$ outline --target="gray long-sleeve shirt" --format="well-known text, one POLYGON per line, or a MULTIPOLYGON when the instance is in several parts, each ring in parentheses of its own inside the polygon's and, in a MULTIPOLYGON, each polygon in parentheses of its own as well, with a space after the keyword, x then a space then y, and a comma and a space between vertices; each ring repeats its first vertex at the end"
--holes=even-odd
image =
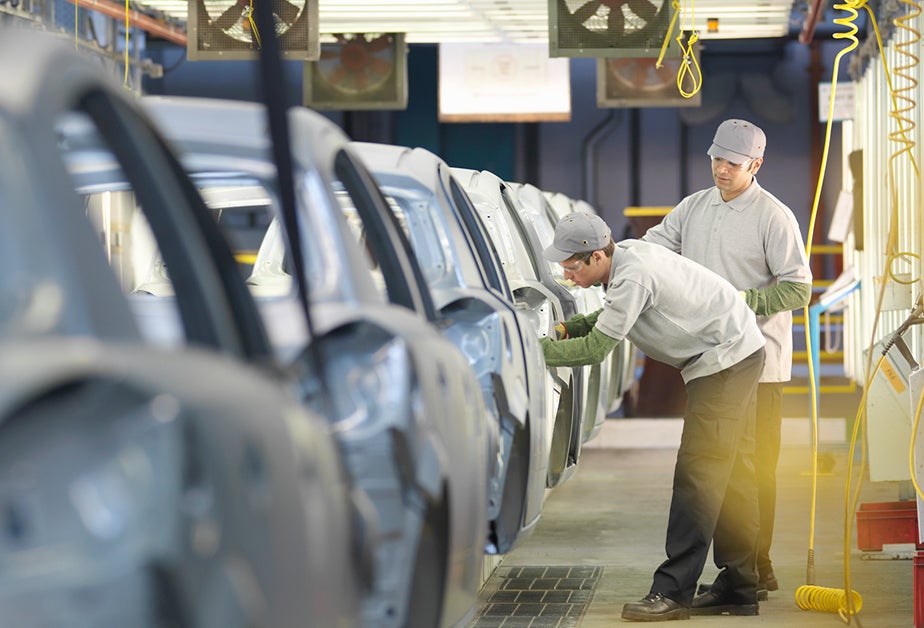
POLYGON ((636 240, 625 240, 616 244, 603 309, 596 321, 596 329, 617 340, 627 337, 648 356, 680 369, 684 382, 723 370, 746 358, 766 343, 757 326, 755 316, 733 286, 715 273, 692 261, 656 245, 636 240))
MULTIPOLYGON (((642 239, 665 247, 712 270, 729 281, 739 290, 754 288, 763 289, 784 281, 811 285, 812 279, 799 226, 791 210, 759 185, 755 177, 743 194, 728 202, 723 201, 720 190, 714 187, 695 193, 685 198, 657 225, 648 230, 642 239)), ((767 355, 760 382, 782 382, 791 379, 792 349, 792 312, 786 311, 768 316, 757 316, 757 322, 767 341, 767 355)))

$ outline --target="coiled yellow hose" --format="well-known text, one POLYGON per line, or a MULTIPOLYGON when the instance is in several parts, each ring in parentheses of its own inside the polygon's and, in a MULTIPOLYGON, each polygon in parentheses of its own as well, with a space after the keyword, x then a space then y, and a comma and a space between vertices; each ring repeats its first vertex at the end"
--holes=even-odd
MULTIPOLYGON (((809 305, 803 307, 803 317, 805 321, 806 346, 808 358, 810 399, 812 426, 812 479, 809 542, 806 573, 806 584, 796 590, 796 603, 804 610, 824 610, 813 605, 817 600, 828 597, 822 595, 822 587, 815 587, 814 545, 817 495, 817 474, 818 412, 817 405, 818 397, 809 321, 809 305)), ((850 17, 834 19, 835 23, 848 27, 847 32, 839 32, 832 35, 836 39, 850 39, 849 43, 839 51, 834 60, 833 69, 832 87, 820 170, 813 203, 806 242, 806 255, 810 259, 815 226, 829 150, 839 65, 842 57, 857 47, 858 41, 855 35, 858 30, 853 22, 857 16, 857 11, 850 3, 833 5, 835 8, 848 12, 850 17)))
POLYGON ((803 586, 798 588, 795 595, 797 605, 804 610, 814 610, 838 614, 843 618, 847 617, 848 613, 857 613, 862 607, 862 599, 856 591, 852 591, 852 601, 848 604, 845 590, 816 586, 803 586))
MULTIPOLYGON (((899 258, 919 257, 913 253, 897 251, 898 231, 898 197, 893 164, 898 157, 904 154, 908 155, 917 174, 917 166, 911 153, 914 144, 908 137, 915 124, 907 114, 916 107, 914 100, 903 92, 913 92, 918 83, 907 71, 915 67, 919 58, 908 50, 920 41, 920 34, 907 23, 920 14, 920 5, 913 0, 899 0, 910 7, 908 14, 895 20, 896 26, 914 33, 912 41, 895 45, 897 51, 911 58, 912 63, 896 68, 896 74, 906 79, 907 86, 897 92, 893 88, 878 27, 873 13, 864 0, 846 0, 833 8, 847 12, 847 17, 836 18, 834 22, 847 28, 845 32, 834 33, 833 38, 851 40, 835 57, 833 72, 832 89, 822 162, 811 218, 806 252, 810 257, 814 226, 828 152, 838 70, 840 58, 857 47, 855 19, 859 8, 864 8, 868 13, 874 28, 893 106, 890 116, 897 121, 898 129, 889 135, 889 139, 901 143, 904 147, 891 155, 889 161, 889 176, 892 200, 887 250, 886 274, 891 280, 900 281, 892 269, 893 263, 899 258), (899 99, 907 104, 903 109, 898 106, 899 99)), ((860 484, 858 480, 852 501, 850 495, 855 448, 865 417, 866 395, 872 381, 885 359, 885 355, 881 356, 874 369, 870 369, 877 327, 886 285, 883 280, 878 297, 871 341, 867 357, 864 393, 859 405, 851 439, 845 495, 844 538, 844 589, 821 587, 814 585, 814 542, 815 504, 817 492, 817 395, 809 326, 806 324, 806 341, 808 354, 813 436, 813 470, 811 518, 806 585, 799 587, 795 595, 795 600, 800 609, 836 613, 847 625, 862 607, 862 597, 850 587, 850 540, 852 536, 852 516, 859 498, 860 484)), ((924 496, 915 479, 913 464, 914 438, 912 438, 911 453, 912 478, 919 495, 924 496)), ((914 420, 915 435, 924 399, 923 393, 914 420)), ((862 477, 866 457, 864 448, 859 477, 862 477)), ((805 320, 809 320, 807 306, 804 310, 805 320)))

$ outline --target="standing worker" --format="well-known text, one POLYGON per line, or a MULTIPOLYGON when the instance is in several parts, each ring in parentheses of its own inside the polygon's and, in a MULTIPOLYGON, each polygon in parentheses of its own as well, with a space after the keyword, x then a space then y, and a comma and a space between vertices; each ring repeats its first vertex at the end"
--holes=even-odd
MULTIPOLYGON (((720 123, 708 152, 715 186, 695 193, 685 198, 657 225, 649 229, 641 239, 667 247, 719 274, 741 291, 748 306, 756 313, 758 324, 766 340, 766 361, 759 383, 757 401, 756 454, 760 531, 757 561, 759 595, 761 599, 779 588, 770 557, 777 494, 776 471, 780 451, 783 383, 791 379, 792 351, 792 310, 803 307, 810 302, 812 278, 799 225, 791 210, 759 185, 755 176, 762 164, 766 143, 765 134, 760 128, 744 120, 731 119, 720 123)), ((707 593, 713 585, 720 595, 724 577, 721 572, 714 584, 701 586, 701 592, 707 593)))
POLYGON ((560 264, 566 277, 584 289, 601 282, 606 290, 604 308, 591 314, 574 316, 557 327, 560 340, 542 339, 544 354, 548 366, 573 366, 600 363, 622 338, 628 338, 648 356, 680 369, 688 396, 681 442, 675 467, 665 549, 668 558, 656 569, 649 594, 640 601, 624 605, 622 618, 637 621, 685 619, 694 614, 758 615, 755 562, 758 530, 758 512, 753 454, 757 380, 764 365, 764 339, 749 308, 732 285, 713 272, 660 246, 633 239, 614 244, 607 224, 595 214, 577 213, 564 217, 556 227, 553 243, 542 252, 547 259, 560 264), (710 543, 714 543, 716 559, 728 570, 729 589, 715 605, 703 608, 691 608, 698 579, 707 559, 710 543), (716 530, 728 531, 719 538, 716 530))

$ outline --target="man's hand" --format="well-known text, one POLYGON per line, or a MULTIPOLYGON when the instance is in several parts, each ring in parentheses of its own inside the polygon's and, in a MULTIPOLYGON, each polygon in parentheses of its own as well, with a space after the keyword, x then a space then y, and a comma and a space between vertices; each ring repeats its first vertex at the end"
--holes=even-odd
POLYGON ((559 322, 554 326, 554 330, 556 335, 556 339, 560 340, 568 337, 567 329, 564 323, 559 322))

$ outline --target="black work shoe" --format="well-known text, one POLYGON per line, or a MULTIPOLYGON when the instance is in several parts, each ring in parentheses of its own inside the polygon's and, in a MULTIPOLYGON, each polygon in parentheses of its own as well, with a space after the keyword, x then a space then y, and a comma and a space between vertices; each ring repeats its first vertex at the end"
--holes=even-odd
POLYGON ((759 615, 759 605, 756 601, 752 602, 746 602, 710 591, 693 599, 690 610, 690 615, 718 615, 753 616, 759 615))
POLYGON ((768 575, 760 576, 758 584, 758 590, 763 589, 770 591, 775 591, 779 589, 778 581, 772 571, 768 575))
POLYGON ((622 619, 634 621, 662 621, 686 619, 690 619, 690 610, 678 603, 658 593, 649 593, 641 601, 625 604, 622 613, 622 619))
MULTIPOLYGON (((758 601, 767 601, 769 597, 767 583, 759 582, 757 586, 757 597, 758 601)), ((711 584, 700 584, 697 589, 697 595, 702 595, 710 592, 713 585, 711 584)), ((775 579, 773 581, 775 587, 771 590, 778 590, 778 585, 775 579)))

